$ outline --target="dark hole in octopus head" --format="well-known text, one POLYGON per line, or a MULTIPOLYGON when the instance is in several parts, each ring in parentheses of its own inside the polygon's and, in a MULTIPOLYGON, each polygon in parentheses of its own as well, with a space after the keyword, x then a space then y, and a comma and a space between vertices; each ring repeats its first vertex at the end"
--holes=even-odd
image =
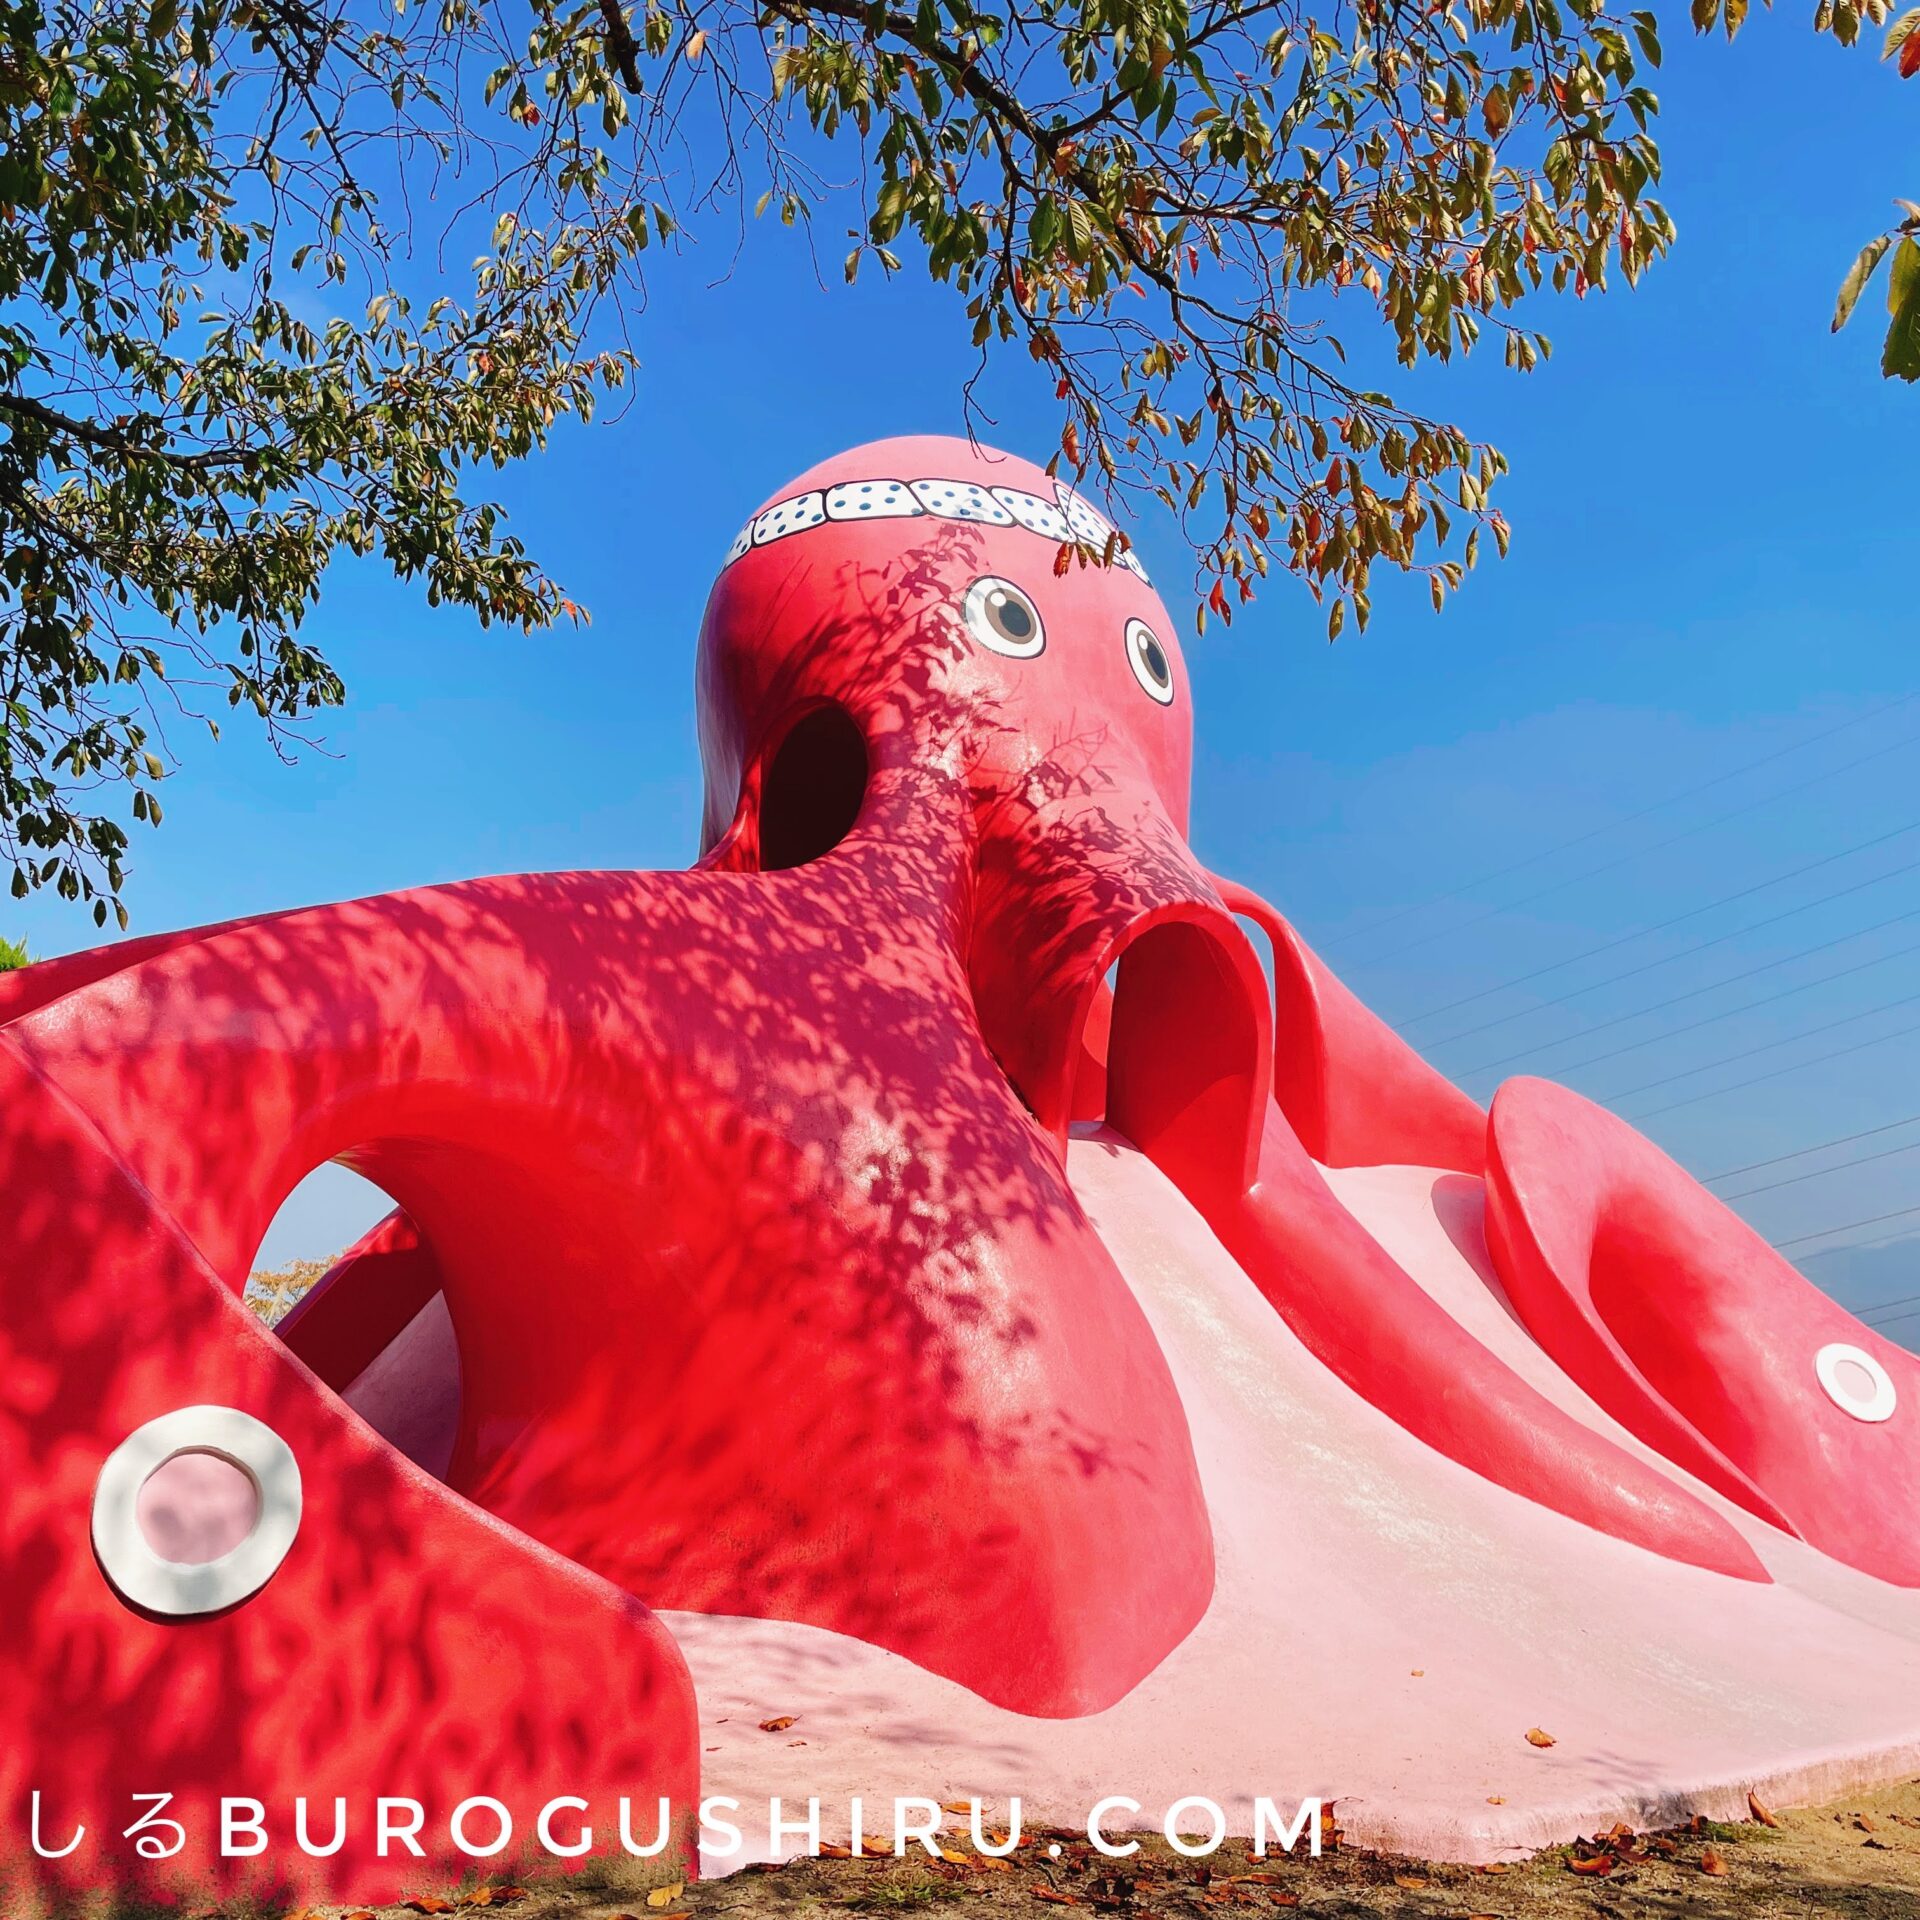
POLYGON ((803 866, 832 850, 854 826, 865 797, 869 772, 867 748, 859 727, 843 708, 827 703, 804 714, 787 732, 767 767, 762 784, 759 824, 759 865, 763 872, 803 866))

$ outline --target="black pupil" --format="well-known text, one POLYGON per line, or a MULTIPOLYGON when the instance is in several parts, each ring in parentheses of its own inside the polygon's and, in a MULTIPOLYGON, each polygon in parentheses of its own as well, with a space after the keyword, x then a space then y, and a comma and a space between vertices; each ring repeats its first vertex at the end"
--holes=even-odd
POLYGON ((1170 676, 1166 657, 1158 641, 1149 634, 1143 636, 1141 643, 1141 655, 1149 673, 1158 684, 1164 685, 1168 683, 1170 676))
POLYGON ((1006 637, 1016 640, 1029 638, 1033 630, 1033 618, 1026 606, 1008 594, 1001 593, 994 596, 990 604, 997 626, 1006 637))

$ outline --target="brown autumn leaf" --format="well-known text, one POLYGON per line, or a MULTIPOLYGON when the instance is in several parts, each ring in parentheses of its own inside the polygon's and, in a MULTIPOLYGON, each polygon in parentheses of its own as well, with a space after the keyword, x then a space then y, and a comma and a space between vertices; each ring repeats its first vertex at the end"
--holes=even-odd
POLYGON ((1614 1871, 1617 1862, 1611 1853, 1603 1852, 1583 1859, 1569 1857, 1567 1864, 1572 1873, 1587 1877, 1606 1877, 1614 1871))
POLYGON ((1780 1823, 1774 1813, 1760 1801, 1753 1792, 1749 1791, 1747 1798, 1750 1813, 1753 1819, 1765 1827, 1777 1829, 1780 1823))
POLYGON ((818 1857, 837 1859, 847 1859, 853 1857, 851 1847, 835 1843, 823 1843, 818 1850, 818 1857))
POLYGON ((1300 1905, 1300 1895, 1291 1892, 1274 1891, 1269 1896, 1271 1903, 1281 1907, 1294 1907, 1300 1905))
POLYGON ((1423 1890, 1431 1884, 1428 1880, 1417 1875, 1395 1874, 1393 1883, 1402 1890, 1413 1891, 1423 1890))
POLYGON ((1701 1872, 1713 1876, 1726 1876, 1729 1871, 1729 1866, 1724 1856, 1715 1847, 1709 1846, 1703 1849, 1699 1863, 1701 1872))
POLYGON ((1046 1903, 1073 1906, 1079 1906, 1085 1904, 1078 1896, 1058 1891, 1050 1887, 1042 1886, 1033 1886, 1028 1890, 1032 1896, 1046 1903))
POLYGON ((974 1809, 974 1803, 970 1801, 951 1801, 942 1804, 942 1810, 947 1813, 964 1817, 970 1817, 974 1809))
POLYGON ((1485 1874, 1505 1874, 1511 1870, 1511 1863, 1497 1861, 1484 1864, 1479 1871, 1485 1874))
POLYGON ((783 1715, 759 1722, 760 1730, 772 1733, 784 1731, 796 1724, 798 1715, 783 1715))
POLYGON ((403 1904, 411 1910, 425 1914, 442 1914, 452 1911, 453 1902, 435 1895, 421 1895, 406 1900, 403 1904))
POLYGON ((1487 1804, 1492 1805, 1501 1805, 1505 1804, 1505 1796, 1497 1794, 1487 1796, 1487 1804))
POLYGON ((1549 1748, 1557 1744, 1555 1737, 1538 1727, 1533 1727, 1527 1731, 1525 1737, 1530 1744, 1541 1749, 1549 1748))
POLYGON ((937 1848, 938 1857, 952 1865, 963 1866, 969 1864, 970 1856, 957 1850, 944 1847, 937 1848))
POLYGON ((971 1860, 975 1869, 981 1871, 1009 1871, 1011 1863, 1006 1858, 989 1855, 980 1855, 971 1860))
POLYGON ((681 1898, 684 1891, 684 1883, 673 1884, 652 1889, 646 1895, 646 1904, 649 1909, 658 1910, 668 1908, 681 1898))
POLYGON ((370 1910, 357 1910, 343 1916, 343 1920, 376 1920, 376 1916, 370 1910))

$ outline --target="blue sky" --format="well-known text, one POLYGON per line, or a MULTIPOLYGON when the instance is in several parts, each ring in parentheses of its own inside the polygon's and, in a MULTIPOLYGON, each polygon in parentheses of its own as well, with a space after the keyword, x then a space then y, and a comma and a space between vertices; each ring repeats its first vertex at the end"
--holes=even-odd
MULTIPOLYGON (((1502 1024, 1432 1050, 1483 1097, 1506 1070, 1550 1072, 1636 1116, 1658 1141, 1704 1175, 1919 1113, 1920 1006, 1920 918, 1863 933, 1920 905, 1920 847, 1919 700, 1909 702, 1920 615, 1913 480, 1920 391, 1879 379, 1880 289, 1843 336, 1828 335, 1834 291, 1855 249, 1909 193, 1920 85, 1812 35, 1795 16, 1757 15, 1734 48, 1669 29, 1662 140, 1680 247, 1636 292, 1534 307, 1557 350, 1530 378, 1473 362, 1421 376, 1417 396, 1505 448, 1512 559, 1483 567, 1440 619, 1415 594, 1384 592, 1372 630, 1328 647, 1317 610, 1284 586, 1188 648, 1198 712, 1194 839, 1204 859, 1269 895, 1381 1011, 1425 1044, 1496 1018, 1502 1024), (1781 1066, 1779 1077, 1714 1098, 1691 1097, 1781 1066), (1542 1004, 1632 967, 1643 972, 1556 1005, 1542 1004)), ((516 528, 595 616, 591 628, 535 638, 488 632, 361 567, 335 570, 313 626, 353 691, 318 752, 284 768, 238 724, 216 749, 182 726, 164 830, 135 842, 135 931, 502 869, 684 865, 695 849, 699 794, 691 705, 691 649, 711 571, 745 513, 784 479, 837 447, 893 432, 961 430, 960 386, 974 365, 952 297, 913 278, 840 285, 841 227, 825 219, 818 276, 801 239, 763 222, 737 259, 724 221, 659 277, 633 335, 645 364, 625 417, 561 439, 503 485, 516 528)), ((1832 1160, 1913 1142, 1915 1150, 1738 1202, 1775 1239, 1920 1204, 1920 1125, 1835 1151, 1832 1160)), ((1920 1243, 1896 1222, 1796 1248, 1810 1272, 1860 1307, 1920 1293, 1920 1243), (1834 1256, 1851 1239, 1891 1247, 1834 1256)), ((1017 367, 987 383, 987 439, 1042 456, 1056 431, 1047 390, 1017 367)), ((354 1209, 338 1182, 298 1212, 266 1253, 325 1252, 354 1209)), ((43 955, 91 943, 86 923, 40 899, 6 917, 43 955)), ((1189 570, 1170 525, 1143 521, 1135 533, 1163 593, 1184 618, 1189 570)), ((1810 1158, 1732 1184, 1750 1185, 1826 1166, 1810 1158)))

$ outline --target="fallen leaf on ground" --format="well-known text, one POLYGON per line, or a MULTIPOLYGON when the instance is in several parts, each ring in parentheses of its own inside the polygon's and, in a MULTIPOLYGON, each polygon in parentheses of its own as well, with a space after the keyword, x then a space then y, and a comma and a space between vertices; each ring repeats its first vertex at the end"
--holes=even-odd
POLYGON ((969 1801, 955 1801, 942 1804, 942 1810, 948 1813, 960 1816, 970 1816, 973 1811, 973 1803, 969 1801))
POLYGON ((1749 1791, 1747 1798, 1750 1812, 1754 1820, 1764 1826, 1777 1829, 1780 1823, 1774 1813, 1760 1801, 1753 1792, 1749 1791))
POLYGON ((402 1904, 414 1911, 427 1914, 442 1914, 452 1910, 452 1902, 434 1895, 424 1895, 409 1899, 402 1904))
POLYGON ((1729 1871, 1728 1863, 1716 1848, 1709 1846, 1703 1850, 1700 1860, 1700 1869, 1703 1873, 1713 1876, 1725 1876, 1729 1871))
POLYGON ((646 1896, 646 1904, 648 1908, 656 1910, 668 1908, 681 1897, 684 1891, 684 1883, 674 1883, 668 1886, 658 1887, 649 1891, 646 1896))
POLYGON ((1046 1903, 1076 1906, 1084 1904, 1078 1896, 1043 1886, 1034 1886, 1029 1889, 1032 1896, 1046 1903))
POLYGON ((1606 1877, 1613 1872, 1617 1863, 1613 1855, 1609 1853, 1601 1853, 1585 1859, 1569 1858, 1567 1863, 1570 1870, 1575 1874, 1588 1877, 1606 1877))
POLYGON ((823 1843, 818 1850, 818 1857, 837 1859, 847 1859, 853 1857, 851 1847, 834 1843, 823 1843))
POLYGON ((1556 1744, 1556 1738, 1538 1727, 1529 1728, 1525 1736, 1528 1742, 1537 1748, 1549 1748, 1556 1744))
POLYGON ((1501 1795, 1495 1794, 1487 1796, 1487 1804, 1494 1805, 1501 1805, 1505 1804, 1505 1797, 1501 1795))
POLYGON ((1486 1874, 1505 1874, 1511 1870, 1511 1864, 1506 1862, 1491 1862, 1482 1866, 1480 1871, 1486 1874))
POLYGON ((1425 1889, 1430 1883, 1424 1878, 1412 1875, 1394 1875, 1394 1884, 1403 1890, 1413 1891, 1425 1889))
POLYGON ((781 1732, 796 1724, 798 1715, 783 1715, 759 1722, 760 1730, 770 1732, 781 1732))

